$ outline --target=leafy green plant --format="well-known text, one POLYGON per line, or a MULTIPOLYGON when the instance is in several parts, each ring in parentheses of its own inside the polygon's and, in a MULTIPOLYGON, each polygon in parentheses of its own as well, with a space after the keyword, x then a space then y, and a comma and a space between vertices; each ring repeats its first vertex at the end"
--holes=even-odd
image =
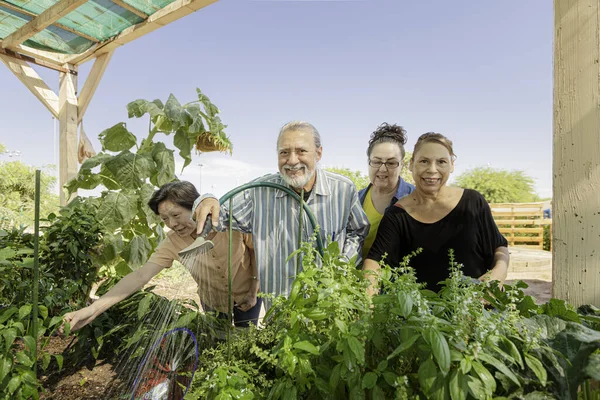
POLYGON ((98 267, 94 262, 93 255, 97 252, 105 232, 102 225, 97 221, 98 207, 93 199, 83 199, 78 197, 71 201, 68 206, 61 208, 58 215, 52 213, 47 217, 50 224, 44 231, 40 262, 43 273, 52 278, 41 281, 41 290, 46 305, 57 312, 61 309, 70 306, 78 308, 84 306, 88 298, 92 285, 96 281, 98 267))
POLYGON ((219 117, 219 109, 197 88, 197 100, 183 105, 171 94, 165 104, 159 100, 149 101, 141 99, 128 103, 127 108, 129 117, 149 116, 149 131, 146 138, 139 143, 135 135, 128 131, 125 123, 119 123, 99 134, 102 151, 82 164, 78 175, 65 186, 70 194, 79 189, 94 189, 100 186, 106 187, 98 201, 99 222, 109 234, 105 235, 101 261, 107 267, 102 272, 123 276, 145 263, 158 242, 164 238, 163 225, 156 215, 146 205, 156 187, 177 179, 175 173, 174 151, 169 149, 164 143, 153 141, 156 134, 173 135, 173 145, 179 150, 179 154, 184 160, 184 169, 191 161, 191 152, 194 147, 199 151, 231 151, 232 145, 224 131, 225 127, 219 117))
POLYGON ((496 283, 477 283, 463 275, 459 265, 450 258, 450 278, 445 281, 441 292, 435 293, 425 289, 417 281, 408 256, 396 269, 383 264, 379 279, 383 291, 371 300, 366 297, 366 281, 351 261, 347 263, 339 260, 339 248, 334 244, 329 246, 320 260, 312 244, 302 245, 303 269, 297 276, 288 297, 278 297, 265 317, 266 326, 258 331, 252 330, 231 342, 205 351, 202 357, 204 362, 195 378, 189 398, 346 399, 470 399, 549 398, 576 399, 579 385, 598 374, 596 350, 600 347, 600 332, 585 324, 597 323, 595 312, 584 315, 558 299, 540 306, 522 292, 523 284, 507 285, 502 291, 496 283), (250 349, 250 353, 238 351, 239 347, 250 349))
POLYGON ((42 370, 48 369, 53 356, 57 364, 58 369, 62 368, 63 359, 61 355, 51 355, 44 350, 48 342, 49 335, 57 328, 62 319, 61 317, 49 318, 47 308, 43 305, 39 305, 39 327, 37 340, 31 334, 30 327, 32 304, 26 303, 19 307, 14 306, 3 309, 0 313, 0 398, 13 400, 22 399, 38 398, 41 387, 34 372, 34 365, 38 363, 42 370), (37 351, 37 359, 33 356, 38 340, 40 344, 37 351))
POLYGON ((26 232, 24 227, 18 228, 14 227, 9 230, 0 230, 0 305, 20 304, 31 300, 31 280, 33 276, 32 270, 33 266, 33 235, 26 232))

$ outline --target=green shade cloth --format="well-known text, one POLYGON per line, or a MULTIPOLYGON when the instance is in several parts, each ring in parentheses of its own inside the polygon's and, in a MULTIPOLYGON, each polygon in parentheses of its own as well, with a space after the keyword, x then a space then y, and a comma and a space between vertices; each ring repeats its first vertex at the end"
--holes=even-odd
MULTIPOLYGON (((145 19, 109 0, 90 0, 56 22, 74 31, 69 31, 52 25, 32 37, 23 43, 26 46, 37 49, 64 54, 80 54, 94 45, 94 41, 78 35, 77 33, 103 41, 112 38, 131 26, 141 22, 145 19)), ((7 0, 5 1, 25 11, 25 14, 0 6, 0 40, 5 38, 32 19, 26 12, 38 15, 55 4, 57 0, 33 0, 25 1, 7 0)), ((150 16, 175 0, 122 0, 128 5, 150 16)))

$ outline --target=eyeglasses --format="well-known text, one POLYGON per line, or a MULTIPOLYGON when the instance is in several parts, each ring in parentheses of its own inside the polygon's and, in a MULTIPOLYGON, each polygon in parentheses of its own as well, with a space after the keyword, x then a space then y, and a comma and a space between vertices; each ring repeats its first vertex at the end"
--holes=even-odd
POLYGON ((400 162, 396 161, 388 161, 384 162, 378 161, 369 160, 368 163, 370 166, 378 169, 383 165, 385 164, 386 168, 389 169, 394 169, 398 167, 400 162))

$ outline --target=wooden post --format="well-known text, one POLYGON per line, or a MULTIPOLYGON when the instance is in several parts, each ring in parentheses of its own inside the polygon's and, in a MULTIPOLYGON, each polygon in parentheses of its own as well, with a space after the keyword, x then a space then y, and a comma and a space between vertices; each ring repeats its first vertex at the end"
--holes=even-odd
POLYGON ((555 20, 554 63, 553 203, 553 296, 567 301, 576 306, 584 304, 600 305, 600 194, 600 35, 600 5, 598 0, 554 0, 555 20))
MULTIPOLYGON (((78 118, 77 77, 75 74, 61 72, 59 79, 59 136, 60 140, 59 151, 60 156, 59 167, 60 205, 66 205, 69 200, 63 188, 66 183, 77 175, 78 169, 78 161, 77 152, 78 138, 77 134, 78 118)), ((77 67, 73 65, 67 65, 68 68, 76 71, 77 67)))

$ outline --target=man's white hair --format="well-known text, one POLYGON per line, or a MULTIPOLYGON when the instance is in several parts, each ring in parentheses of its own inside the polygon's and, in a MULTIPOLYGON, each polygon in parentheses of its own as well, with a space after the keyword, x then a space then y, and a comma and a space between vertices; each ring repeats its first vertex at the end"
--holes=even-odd
POLYGON ((300 121, 296 120, 297 121, 292 121, 287 123, 280 129, 279 134, 277 140, 278 145, 280 137, 286 132, 289 131, 301 130, 310 132, 313 136, 315 145, 317 149, 321 147, 321 140, 320 135, 317 129, 313 125, 309 123, 304 121, 300 121))

